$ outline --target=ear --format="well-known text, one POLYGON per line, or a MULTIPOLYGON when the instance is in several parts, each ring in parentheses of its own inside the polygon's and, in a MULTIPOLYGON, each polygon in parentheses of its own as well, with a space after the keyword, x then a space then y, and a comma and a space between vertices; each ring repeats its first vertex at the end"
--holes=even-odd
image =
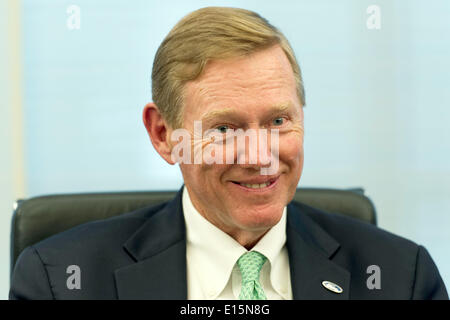
POLYGON ((153 103, 149 103, 144 107, 143 114, 143 121, 151 141, 153 145, 156 150, 161 156, 164 159, 171 165, 175 164, 175 162, 171 160, 171 155, 172 147, 170 139, 171 129, 163 118, 157 106, 153 103))

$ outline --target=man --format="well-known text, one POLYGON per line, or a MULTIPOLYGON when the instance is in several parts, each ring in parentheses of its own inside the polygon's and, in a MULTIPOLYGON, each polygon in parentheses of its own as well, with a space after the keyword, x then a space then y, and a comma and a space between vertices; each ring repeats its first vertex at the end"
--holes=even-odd
POLYGON ((302 204, 291 203, 303 168, 303 107, 305 103, 301 72, 289 43, 280 32, 257 14, 246 10, 227 8, 204 8, 189 14, 174 27, 159 48, 154 61, 152 80, 154 102, 144 108, 143 119, 152 143, 159 154, 170 164, 179 162, 185 185, 171 202, 151 208, 146 208, 111 219, 85 224, 50 238, 26 249, 17 260, 9 296, 14 299, 352 299, 448 299, 447 292, 437 269, 425 248, 367 224, 335 214, 327 213, 302 204), (77 288, 69 288, 67 266, 75 266, 81 270, 81 280, 77 288), (239 133, 251 131, 258 137, 257 144, 250 145, 251 136, 243 136, 249 145, 238 145, 239 133), (375 268, 380 279, 374 288, 369 285, 367 268, 375 268), (179 149, 180 130, 190 147, 179 149), (214 156, 214 161, 205 161, 214 156))

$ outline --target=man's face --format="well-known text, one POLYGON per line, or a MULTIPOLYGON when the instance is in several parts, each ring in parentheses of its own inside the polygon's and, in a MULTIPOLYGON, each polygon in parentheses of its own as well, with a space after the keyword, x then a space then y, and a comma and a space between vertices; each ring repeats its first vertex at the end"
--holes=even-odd
MULTIPOLYGON (((276 224, 281 217, 284 206, 292 200, 303 169, 303 111, 298 98, 292 68, 282 49, 278 45, 244 57, 209 62, 200 77, 185 86, 184 107, 184 128, 194 133, 194 121, 201 121, 203 132, 210 129, 269 129, 279 129, 279 166, 274 174, 266 175, 261 174, 262 163, 250 164, 237 164, 236 155, 234 164, 180 164, 185 183, 195 208, 212 223, 230 235, 242 231, 258 232, 266 230, 276 224), (261 188, 252 188, 247 185, 262 184, 266 182, 271 184, 261 188)), ((206 144, 200 143, 200 148, 206 144)))

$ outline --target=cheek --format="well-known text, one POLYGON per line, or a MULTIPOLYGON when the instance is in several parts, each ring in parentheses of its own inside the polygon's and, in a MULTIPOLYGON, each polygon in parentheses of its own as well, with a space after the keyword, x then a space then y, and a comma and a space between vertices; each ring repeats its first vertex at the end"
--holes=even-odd
POLYGON ((223 172, 227 170, 227 166, 223 165, 219 165, 191 164, 180 164, 180 168, 182 172, 185 183, 187 180, 189 184, 193 185, 197 185, 202 188, 207 188, 207 186, 213 184, 220 183, 223 172))
POLYGON ((287 135, 284 140, 280 139, 280 166, 284 166, 288 175, 286 176, 288 185, 291 191, 291 194, 289 194, 290 199, 294 198, 295 191, 301 177, 303 169, 304 156, 303 149, 303 137, 299 135, 287 135))
POLYGON ((280 152, 280 160, 284 162, 291 162, 289 163, 299 162, 301 165, 303 162, 303 130, 296 130, 291 132, 287 133, 280 137, 279 154, 280 152))

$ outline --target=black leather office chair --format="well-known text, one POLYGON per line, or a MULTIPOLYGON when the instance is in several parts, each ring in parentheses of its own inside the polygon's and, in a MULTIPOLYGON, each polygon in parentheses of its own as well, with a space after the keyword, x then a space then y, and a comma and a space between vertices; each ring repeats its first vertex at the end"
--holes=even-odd
MULTIPOLYGON (((51 236, 86 222, 108 218, 151 205, 155 205, 169 200, 174 197, 176 191, 166 191, 164 192, 126 192, 104 193, 69 194, 43 196, 17 201, 13 212, 11 234, 11 275, 18 256, 25 248, 51 236)), ((296 193, 294 201, 299 201, 314 207, 330 212, 344 214, 364 221, 369 223, 376 224, 376 210, 370 199, 365 196, 363 188, 357 188, 344 190, 315 188, 299 188, 296 193)))

